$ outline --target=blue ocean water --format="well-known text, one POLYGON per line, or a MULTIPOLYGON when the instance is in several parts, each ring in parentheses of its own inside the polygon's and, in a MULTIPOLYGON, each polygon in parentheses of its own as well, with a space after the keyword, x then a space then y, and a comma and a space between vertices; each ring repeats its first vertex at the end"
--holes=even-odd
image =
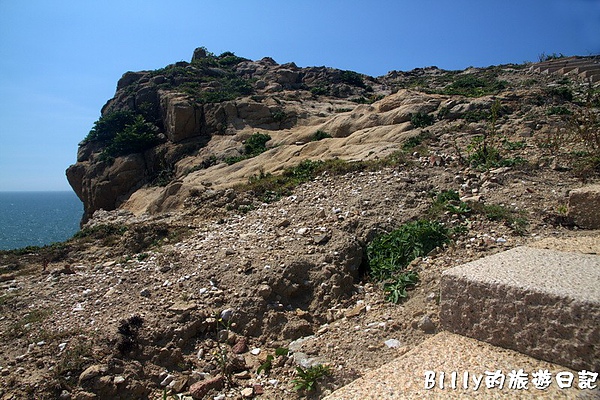
POLYGON ((29 246, 41 246, 68 239, 79 230, 79 222, 83 213, 83 205, 74 193, 70 192, 0 192, 0 249, 3 250, 19 248, 29 246))

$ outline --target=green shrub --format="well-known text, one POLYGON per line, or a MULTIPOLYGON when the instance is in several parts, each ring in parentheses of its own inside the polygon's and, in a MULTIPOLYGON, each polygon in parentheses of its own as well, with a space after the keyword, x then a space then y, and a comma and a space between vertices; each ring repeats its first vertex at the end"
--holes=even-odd
POLYGON ((279 110, 273 113, 273 120, 277 122, 282 122, 286 120, 288 116, 286 112, 282 110, 279 110))
POLYGON ((82 240, 85 242, 100 240, 103 245, 112 245, 121 239, 123 235, 128 229, 126 226, 113 224, 100 224, 89 228, 85 228, 75 233, 72 239, 77 239, 82 240))
POLYGON ((449 242, 450 238, 448 229, 443 225, 434 221, 420 220, 405 224, 393 232, 376 237, 367 247, 368 272, 371 278, 376 281, 384 281, 404 272, 409 263, 416 258, 424 256, 437 247, 449 242))
POLYGON ((478 122, 484 120, 490 119, 490 115, 489 111, 485 110, 472 110, 464 113, 461 117, 463 119, 468 122, 478 122))
POLYGON ((311 94, 314 96, 324 95, 328 95, 329 93, 329 88, 325 86, 315 86, 310 89, 311 94))
POLYGON ((546 89, 546 91, 547 95, 553 98, 558 101, 564 101, 569 102, 573 101, 573 94, 570 88, 565 86, 560 86, 558 87, 553 87, 546 89))
POLYGON ((195 85, 188 85, 186 93, 194 97, 196 101, 203 104, 208 103, 218 103, 235 99, 244 96, 252 94, 253 90, 252 86, 248 80, 239 77, 232 72, 217 79, 221 86, 219 89, 207 91, 205 90, 200 90, 200 83, 195 83, 195 85))
POLYGON ((123 130, 118 132, 109 144, 103 151, 103 155, 114 157, 144 151, 156 145, 159 141, 157 134, 156 127, 148 122, 140 115, 136 115, 135 120, 130 124, 125 126, 123 130))
POLYGON ((468 160, 472 168, 480 168, 487 169, 499 166, 502 158, 498 149, 490 144, 485 142, 484 136, 478 136, 472 139, 471 144, 468 146, 469 154, 468 160))
POLYGON ((266 143, 272 138, 267 134, 262 134, 257 132, 249 137, 244 144, 244 154, 240 156, 234 157, 230 157, 224 160, 229 166, 236 163, 259 155, 267 150, 266 143))
POLYGON ((421 131, 418 135, 408 138, 403 144, 402 148, 407 151, 411 151, 416 147, 431 139, 436 138, 431 132, 427 131, 421 131))
POLYGON ((495 77, 488 75, 481 77, 477 76, 474 74, 459 75, 455 80, 442 91, 444 94, 453 95, 461 95, 469 97, 480 97, 485 95, 494 94, 499 92, 507 87, 507 83, 503 81, 499 81, 495 77))
POLYGON ((118 133, 124 130, 129 125, 134 124, 136 116, 132 111, 126 110, 120 110, 118 111, 112 112, 101 116, 94 124, 92 128, 84 140, 85 142, 92 141, 105 142, 112 141, 118 133))
POLYGON ((248 138, 245 143, 244 147, 244 151, 246 155, 255 156, 267 151, 266 144, 272 138, 267 134, 255 133, 248 138))
POLYGON ((312 141, 319 141, 328 138, 332 138, 332 137, 329 133, 319 130, 318 130, 312 135, 311 140, 312 141))
POLYGON ((228 51, 223 53, 218 57, 218 63, 219 65, 224 67, 228 67, 239 64, 239 63, 244 61, 248 61, 249 60, 242 57, 240 57, 236 56, 233 52, 228 51))
POLYGON ((417 113, 411 114, 411 124, 416 128, 423 128, 432 125, 435 121, 435 120, 434 116, 426 113, 419 112, 417 113))
POLYGON ((365 88, 365 84, 362 75, 358 73, 353 71, 346 70, 341 72, 340 77, 341 82, 345 83, 349 85, 361 87, 365 88))
POLYGON ((100 158, 107 159, 114 157, 133 153, 143 151, 156 145, 159 141, 157 134, 157 128, 152 124, 146 121, 144 117, 140 114, 136 114, 127 110, 108 113, 102 116, 95 122, 93 127, 87 136, 84 140, 86 142, 95 141, 105 145, 100 158))

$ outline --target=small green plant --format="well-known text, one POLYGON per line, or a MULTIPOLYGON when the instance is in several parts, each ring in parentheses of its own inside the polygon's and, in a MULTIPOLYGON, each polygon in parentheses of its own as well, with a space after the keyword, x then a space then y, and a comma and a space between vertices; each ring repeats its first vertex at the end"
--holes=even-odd
POLYGON ((287 356, 290 350, 286 348, 278 347, 275 352, 275 356, 271 354, 267 355, 265 362, 260 365, 256 372, 258 375, 262 373, 260 372, 265 372, 265 374, 269 374, 269 373, 272 368, 272 364, 275 357, 283 356, 287 356))
POLYGON ((503 139, 502 144, 503 148, 507 150, 519 150, 525 148, 526 144, 524 141, 514 141, 514 142, 507 139, 503 139))
POLYGON ((473 138, 467 149, 469 152, 468 160, 471 167, 483 169, 487 169, 499 166, 499 164, 502 158, 499 151, 496 147, 490 145, 485 136, 478 136, 473 138))
POLYGON ((557 87, 553 87, 546 89, 547 95, 551 97, 556 101, 569 102, 573 101, 573 93, 569 87, 565 86, 559 86, 557 87))
POLYGON ((215 325, 216 345, 216 349, 213 353, 221 374, 226 378, 228 382, 232 382, 232 376, 233 372, 230 365, 230 356, 228 347, 226 343, 230 333, 233 320, 233 316, 232 315, 225 319, 218 313, 214 316, 217 322, 215 325))
POLYGON ((485 110, 470 110, 472 111, 468 111, 461 115, 461 118, 468 122, 474 123, 476 122, 483 121, 489 119, 490 115, 489 111, 485 110))
POLYGON ((79 375, 93 360, 93 352, 91 344, 89 340, 79 338, 75 341, 70 342, 65 350, 60 354, 59 359, 53 371, 53 375, 60 381, 71 385, 75 383, 79 375))
POLYGON ((524 234, 528 225, 528 221, 522 214, 503 205, 474 203, 472 205, 474 211, 484 216, 491 221, 500 221, 513 230, 516 234, 524 234))
POLYGON ((495 100, 491 107, 489 119, 488 129, 484 131, 483 135, 474 137, 467 149, 469 152, 468 161, 473 168, 487 169, 501 165, 502 157, 500 151, 496 145, 497 135, 496 125, 502 111, 501 101, 495 100))
POLYGON ((419 279, 418 274, 414 271, 407 271, 399 274, 394 279, 389 282, 384 282, 384 287, 385 299, 390 302, 396 304, 408 297, 407 289, 414 287, 418 283, 419 279))
POLYGON ((420 112, 416 112, 418 113, 411 114, 411 123, 414 128, 423 128, 434 124, 435 120, 434 116, 430 114, 420 112))
POLYGON ((550 106, 546 111, 546 115, 571 115, 572 111, 567 108, 563 106, 550 106))
POLYGON ((417 135, 409 138, 404 142, 402 148, 406 151, 412 151, 416 148, 429 141, 430 141, 436 137, 433 134, 427 130, 424 130, 417 135))
POLYGON ((16 320, 10 324, 8 328, 0 337, 3 336, 8 339, 12 339, 21 337, 32 330, 32 325, 38 324, 44 321, 51 313, 49 310, 35 309, 28 312, 22 317, 16 320))
POLYGON ((296 367, 296 373, 297 377, 292 380, 292 382, 296 391, 304 391, 309 392, 315 389, 318 381, 324 377, 331 375, 331 368, 327 365, 323 365, 319 364, 308 368, 296 367))
POLYGON ((383 281, 387 299, 396 303, 406 297, 406 289, 418 283, 418 275, 416 271, 407 271, 406 268, 413 259, 426 255, 434 249, 450 241, 450 232, 445 226, 435 221, 421 220, 407 223, 391 233, 378 236, 367 246, 368 273, 373 281, 383 281))
POLYGON ((432 218, 437 218, 447 211, 453 214, 457 214, 461 215, 470 213, 470 209, 466 203, 461 201, 458 192, 451 190, 447 190, 436 194, 434 194, 432 204, 429 209, 427 214, 432 218))
POLYGON ((311 140, 312 141, 318 141, 329 138, 333 138, 332 137, 329 133, 319 130, 318 130, 312 135, 311 140))

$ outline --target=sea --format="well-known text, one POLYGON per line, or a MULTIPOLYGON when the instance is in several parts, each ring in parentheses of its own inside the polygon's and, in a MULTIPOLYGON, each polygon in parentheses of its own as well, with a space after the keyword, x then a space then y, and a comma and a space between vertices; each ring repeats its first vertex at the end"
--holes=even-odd
POLYGON ((49 192, 0 192, 0 250, 8 250, 31 246, 42 246, 70 239, 79 229, 79 223, 83 214, 83 205, 73 191, 51 191, 49 192))

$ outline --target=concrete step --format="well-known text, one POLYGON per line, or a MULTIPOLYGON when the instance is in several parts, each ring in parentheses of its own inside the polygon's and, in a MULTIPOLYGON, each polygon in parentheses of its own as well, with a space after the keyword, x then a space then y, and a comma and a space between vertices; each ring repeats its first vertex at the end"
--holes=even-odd
POLYGON ((600 256, 524 247, 519 247, 447 270, 442 274, 440 319, 443 329, 551 362, 578 370, 600 371, 600 256))
POLYGON ((579 73, 579 77, 582 78, 586 78, 590 79, 593 83, 597 82, 600 78, 600 66, 599 64, 596 68, 587 70, 579 73))
POLYGON ((514 351, 500 348, 472 339, 447 332, 440 332, 420 345, 386 365, 368 372, 362 377, 335 391, 323 399, 334 400, 367 399, 462 399, 466 398, 547 399, 584 399, 599 398, 600 390, 580 389, 578 372, 555 364, 537 360, 514 351), (522 370, 527 376, 527 389, 517 389, 510 385, 510 374, 522 370), (494 387, 490 388, 486 385, 486 372, 494 373, 499 370, 505 378, 503 388, 494 387), (549 387, 543 390, 534 386, 539 382, 533 378, 540 370, 549 372, 551 380, 549 387), (573 374, 574 378, 570 388, 560 388, 556 379, 559 373, 573 374), (475 390, 476 382, 482 376, 480 386, 475 390), (468 377, 466 388, 464 382, 466 372, 468 377), (440 385, 440 379, 444 383, 443 390, 440 385), (453 374, 455 383, 453 389, 453 374))
POLYGON ((587 65, 592 61, 584 58, 570 57, 571 58, 566 58, 548 61, 534 64, 531 68, 532 71, 537 72, 542 72, 546 73, 559 71, 563 68, 574 67, 580 66, 587 65))

